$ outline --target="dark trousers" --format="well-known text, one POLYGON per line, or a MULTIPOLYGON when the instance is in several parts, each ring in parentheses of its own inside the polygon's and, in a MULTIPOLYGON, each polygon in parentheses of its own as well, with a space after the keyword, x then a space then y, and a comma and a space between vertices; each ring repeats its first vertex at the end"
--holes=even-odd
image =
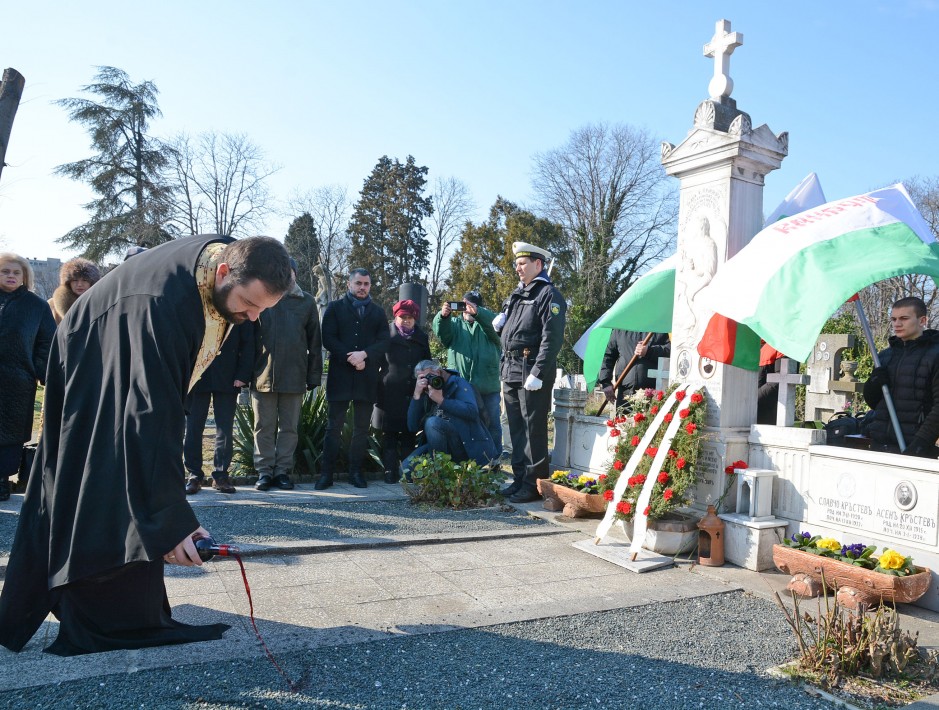
POLYGON ((383 431, 382 453, 383 465, 385 473, 398 474, 400 462, 415 449, 416 436, 413 432, 391 431, 383 431))
MULTIPOLYGON (((328 421, 323 449, 323 456, 320 475, 333 475, 341 444, 342 432, 350 400, 329 401, 328 421)), ((353 418, 353 432, 348 452, 349 474, 361 473, 362 462, 367 451, 369 429, 374 403, 363 400, 351 401, 354 409, 353 418)))
POLYGON ((469 460, 457 423, 439 416, 431 416, 424 421, 424 432, 427 442, 413 451, 402 463, 402 471, 410 481, 410 473, 414 465, 414 461, 418 458, 436 453, 444 453, 450 455, 453 461, 459 463, 469 460))
POLYGON ((233 455, 233 428, 238 392, 233 389, 229 392, 192 392, 189 396, 189 413, 186 419, 186 428, 184 440, 184 465, 190 475, 203 478, 202 463, 202 440, 210 403, 214 399, 214 413, 216 429, 213 476, 227 473, 233 455))
POLYGON ((545 381, 541 389, 534 391, 525 390, 520 383, 503 383, 504 402, 507 416, 512 444, 512 468, 515 481, 530 489, 537 489, 537 479, 550 477, 550 467, 548 444, 547 420, 550 409, 553 386, 553 381, 545 381))

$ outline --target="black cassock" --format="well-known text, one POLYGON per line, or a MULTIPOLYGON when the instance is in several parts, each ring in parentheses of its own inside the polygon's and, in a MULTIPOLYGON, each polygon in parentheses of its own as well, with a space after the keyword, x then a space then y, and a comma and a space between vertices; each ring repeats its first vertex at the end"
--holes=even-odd
POLYGON ((228 625, 190 626, 172 620, 163 580, 163 556, 199 526, 185 495, 182 450, 186 396, 193 367, 205 332, 203 309, 194 274, 197 258, 207 243, 231 239, 205 235, 175 240, 149 250, 118 266, 78 300, 57 330, 49 358, 43 430, 16 533, 0 599, 0 644, 19 652, 52 610, 60 622, 59 638, 46 650, 60 656, 221 638, 228 625))

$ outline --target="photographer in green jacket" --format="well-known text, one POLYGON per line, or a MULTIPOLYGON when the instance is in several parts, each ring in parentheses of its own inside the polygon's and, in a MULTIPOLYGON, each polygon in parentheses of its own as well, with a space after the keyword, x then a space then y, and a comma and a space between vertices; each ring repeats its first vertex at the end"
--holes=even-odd
POLYGON ((432 325, 433 332, 448 349, 447 357, 449 366, 457 371, 461 377, 476 386, 481 394, 489 419, 488 431, 499 452, 502 449, 500 358, 501 354, 501 340, 491 324, 496 314, 484 307, 481 295, 477 292, 471 291, 463 295, 462 310, 454 310, 449 302, 444 302, 439 313, 435 315, 432 325))

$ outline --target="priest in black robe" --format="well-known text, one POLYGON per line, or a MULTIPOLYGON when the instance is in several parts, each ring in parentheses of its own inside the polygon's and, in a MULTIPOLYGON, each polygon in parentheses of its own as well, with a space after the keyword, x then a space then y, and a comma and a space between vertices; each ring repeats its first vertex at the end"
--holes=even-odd
POLYGON ((59 636, 46 652, 67 655, 218 639, 228 625, 192 626, 172 620, 163 579, 164 564, 201 564, 192 539, 207 535, 185 498, 182 452, 186 395, 218 352, 231 324, 256 319, 259 312, 276 304, 293 281, 284 245, 266 236, 240 240, 205 235, 178 239, 149 250, 115 268, 71 308, 56 333, 49 359, 43 428, 0 597, 0 644, 19 652, 51 611, 59 621, 59 636))

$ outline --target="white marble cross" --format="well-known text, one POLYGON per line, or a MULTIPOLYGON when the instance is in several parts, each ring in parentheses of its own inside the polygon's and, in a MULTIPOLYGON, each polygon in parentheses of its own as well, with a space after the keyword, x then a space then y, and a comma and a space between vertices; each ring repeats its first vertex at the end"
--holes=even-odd
POLYGON ((733 89, 733 82, 729 75, 729 58, 735 48, 743 44, 743 34, 738 32, 730 32, 731 24, 730 20, 718 20, 716 24, 715 35, 708 44, 704 45, 704 56, 714 58, 714 74, 708 86, 709 95, 713 99, 718 100, 723 97, 729 97, 733 89))
POLYGON ((795 387, 801 385, 807 385, 810 380, 809 376, 799 374, 799 363, 788 358, 780 358, 780 372, 767 374, 767 382, 779 382, 779 388, 777 406, 776 426, 791 426, 795 420, 795 387))
POLYGON ((655 388, 657 390, 664 391, 668 388, 670 360, 669 358, 659 357, 658 362, 657 369, 652 369, 647 371, 648 377, 656 379, 655 388))

